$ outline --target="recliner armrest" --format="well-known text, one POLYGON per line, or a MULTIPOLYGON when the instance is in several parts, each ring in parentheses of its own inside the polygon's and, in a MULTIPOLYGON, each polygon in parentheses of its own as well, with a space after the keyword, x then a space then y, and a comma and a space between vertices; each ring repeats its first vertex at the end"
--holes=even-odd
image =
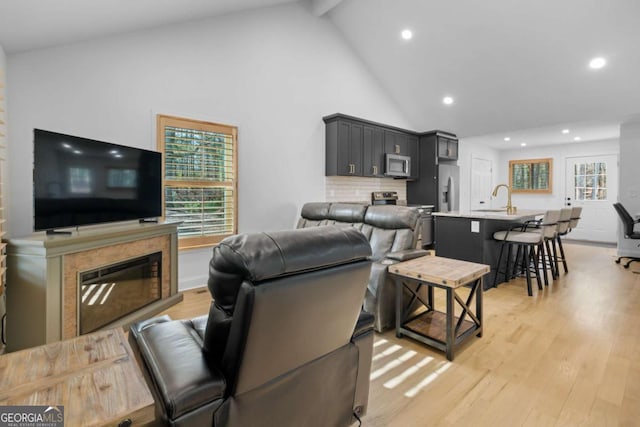
POLYGON ((216 401, 222 402, 226 389, 226 382, 222 373, 208 364, 196 330, 189 326, 189 322, 173 321, 167 316, 140 322, 130 326, 130 332, 134 337, 142 358, 149 373, 169 419, 175 419, 203 406, 212 404, 216 401))
POLYGON ((416 258, 428 255, 429 251, 422 249, 407 249, 405 250, 393 252, 386 253, 386 258, 398 261, 405 261, 416 258))

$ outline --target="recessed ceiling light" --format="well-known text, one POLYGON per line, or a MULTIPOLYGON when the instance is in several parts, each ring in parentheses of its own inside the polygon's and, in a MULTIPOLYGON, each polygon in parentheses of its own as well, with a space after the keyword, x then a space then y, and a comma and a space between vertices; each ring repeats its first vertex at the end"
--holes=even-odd
POLYGON ((580 136, 576 136, 575 138, 574 136, 574 141, 580 141, 581 139, 581 137, 580 136))
POLYGON ((597 57, 592 59, 589 63, 589 67, 593 69, 598 69, 602 68, 606 65, 606 61, 605 58, 601 57, 597 57))
POLYGON ((570 133, 570 130, 568 129, 563 129, 562 132, 562 134, 566 134, 570 133))
POLYGON ((525 142, 522 142, 520 145, 523 147, 527 145, 525 142))
POLYGON ((71 145, 67 143, 62 143, 62 146, 65 148, 70 149, 71 147, 71 145))
POLYGON ((447 105, 450 105, 454 102, 453 98, 449 96, 445 96, 443 99, 443 103, 447 105))
POLYGON ((82 154, 82 151, 78 150, 73 150, 74 155, 75 154, 79 154, 78 155, 82 154))
POLYGON ((401 37, 405 40, 410 40, 413 36, 412 31, 408 29, 406 29, 401 32, 401 37))
POLYGON ((505 136, 504 141, 509 141, 512 139, 510 137, 506 137, 505 136))

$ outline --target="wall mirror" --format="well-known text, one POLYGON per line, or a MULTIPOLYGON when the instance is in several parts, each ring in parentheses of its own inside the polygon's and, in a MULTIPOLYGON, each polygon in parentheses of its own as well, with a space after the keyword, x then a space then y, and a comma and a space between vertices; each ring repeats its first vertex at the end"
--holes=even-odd
POLYGON ((535 159, 513 160, 509 161, 509 184, 513 193, 552 193, 552 158, 545 158, 543 159, 535 159))

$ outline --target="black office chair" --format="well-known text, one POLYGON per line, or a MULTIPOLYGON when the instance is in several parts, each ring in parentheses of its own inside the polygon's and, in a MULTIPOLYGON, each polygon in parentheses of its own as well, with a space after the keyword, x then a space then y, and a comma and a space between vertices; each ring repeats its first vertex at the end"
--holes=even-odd
MULTIPOLYGON (((640 219, 636 221, 621 203, 614 203, 613 205, 621 219, 623 224, 624 230, 624 237, 630 239, 640 239, 640 232, 633 231, 635 224, 640 223, 640 219)), ((630 264, 635 261, 640 261, 640 257, 620 256, 615 262, 619 264, 624 257, 629 260, 624 264, 624 268, 629 268, 630 264)))

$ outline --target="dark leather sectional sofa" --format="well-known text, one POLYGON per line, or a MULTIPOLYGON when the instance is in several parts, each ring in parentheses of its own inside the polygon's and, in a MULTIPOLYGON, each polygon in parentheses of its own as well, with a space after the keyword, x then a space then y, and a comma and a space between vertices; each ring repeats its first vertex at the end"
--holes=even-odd
MULTIPOLYGON (((371 246, 373 263, 364 301, 364 310, 375 316, 375 329, 380 332, 395 326, 395 285, 387 274, 387 266, 398 262, 425 255, 427 251, 415 249, 418 233, 419 215, 417 210, 405 206, 385 205, 367 205, 350 203, 311 202, 304 205, 301 210, 301 217, 298 221, 297 228, 304 228, 330 225, 355 228, 364 234, 371 246)), ((411 298, 410 294, 406 291, 405 298, 411 298)))

